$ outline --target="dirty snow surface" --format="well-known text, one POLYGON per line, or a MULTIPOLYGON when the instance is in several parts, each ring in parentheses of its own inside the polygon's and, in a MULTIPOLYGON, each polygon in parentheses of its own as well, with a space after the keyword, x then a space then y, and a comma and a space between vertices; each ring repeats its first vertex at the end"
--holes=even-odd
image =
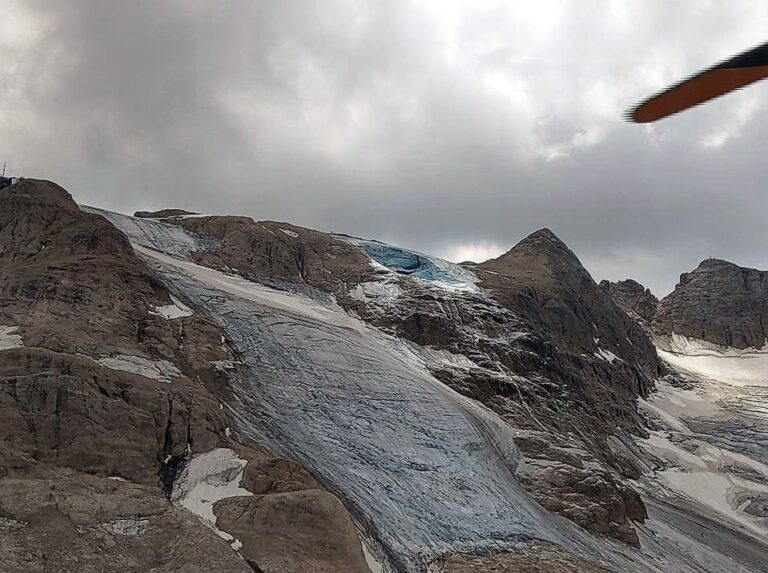
POLYGON ((166 319, 171 320, 187 317, 193 314, 192 310, 174 297, 172 295, 172 304, 154 308, 154 312, 166 319))
POLYGON ((101 365, 111 369, 140 375, 145 377, 163 382, 171 382, 173 377, 180 377, 181 373, 172 363, 162 360, 153 360, 139 356, 117 354, 100 358, 96 361, 101 365))
POLYGON ((22 336, 18 334, 18 328, 13 326, 6 326, 0 325, 0 350, 4 350, 21 347, 23 346, 22 336))
POLYGON ((221 537, 237 546, 239 542, 226 532, 219 530, 216 526, 217 519, 213 511, 215 503, 226 498, 253 495, 249 490, 239 487, 248 461, 239 458, 232 450, 225 448, 218 448, 194 457, 184 468, 175 482, 171 497, 173 503, 183 507, 195 514, 221 537))
MULTIPOLYGON (((542 509, 520 486, 514 474, 518 457, 511 428, 475 402, 452 391, 431 376, 420 358, 406 345, 347 314, 336 305, 295 294, 277 291, 236 276, 199 266, 185 257, 185 252, 206 248, 197 236, 178 237, 183 231, 161 222, 110 215, 110 219, 130 237, 137 251, 166 283, 195 311, 207 312, 217 320, 243 359, 236 372, 243 380, 231 385, 232 397, 227 405, 235 415, 238 434, 258 440, 276 453, 299 461, 345 503, 371 547, 392 572, 423 573, 435 558, 446 552, 498 550, 532 537, 550 540, 586 557, 606 563, 613 571, 664 572, 703 572, 686 557, 685 551, 710 556, 693 542, 682 551, 664 544, 666 538, 644 537, 650 556, 621 544, 587 535, 573 524, 542 509)), ((248 495, 239 489, 240 468, 233 458, 220 465, 225 476, 205 460, 194 458, 177 499, 210 520, 208 500, 224 495, 248 495), (197 480, 196 460, 207 467, 197 480)), ((472 276, 456 265, 443 267, 431 260, 422 279, 473 289, 472 276)), ((414 271, 413 260, 377 254, 384 265, 414 271)), ((397 297, 398 291, 364 290, 358 296, 397 297)), ((754 571, 728 564, 723 568, 716 562, 711 570, 754 571)))
POLYGON ((744 564, 754 564, 758 571, 768 571, 768 386, 768 362, 764 351, 730 349, 675 335, 657 340, 659 354, 679 375, 659 383, 657 390, 647 401, 640 400, 640 408, 649 419, 654 430, 640 445, 657 460, 653 481, 646 479, 643 485, 649 499, 650 526, 660 531, 685 519, 688 528, 712 545, 729 543, 722 550, 744 564), (699 515, 695 522, 685 518, 692 508, 699 515))

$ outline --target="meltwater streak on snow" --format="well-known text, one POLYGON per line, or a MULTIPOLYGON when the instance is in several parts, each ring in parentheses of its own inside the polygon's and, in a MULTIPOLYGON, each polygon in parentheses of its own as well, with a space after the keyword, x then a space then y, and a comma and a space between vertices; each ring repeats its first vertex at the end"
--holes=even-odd
POLYGON ((356 246, 375 262, 392 271, 426 281, 436 285, 456 290, 478 290, 476 284, 478 280, 474 273, 456 264, 438 258, 393 246, 377 241, 339 235, 336 237, 356 246))

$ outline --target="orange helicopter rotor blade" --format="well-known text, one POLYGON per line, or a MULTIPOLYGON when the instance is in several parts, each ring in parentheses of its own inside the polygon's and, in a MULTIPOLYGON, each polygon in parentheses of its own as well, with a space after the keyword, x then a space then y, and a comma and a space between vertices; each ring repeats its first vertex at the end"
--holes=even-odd
POLYGON ((768 42, 722 62, 691 77, 645 100, 627 113, 627 119, 637 123, 648 123, 667 117, 744 87, 768 77, 768 42))

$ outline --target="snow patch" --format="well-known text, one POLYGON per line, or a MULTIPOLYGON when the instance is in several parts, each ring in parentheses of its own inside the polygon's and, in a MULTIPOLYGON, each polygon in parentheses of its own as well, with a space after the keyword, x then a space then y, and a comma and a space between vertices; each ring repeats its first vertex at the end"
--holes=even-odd
POLYGON ((392 569, 387 565, 384 559, 379 557, 378 552, 373 551, 364 535, 360 534, 361 545, 366 563, 371 573, 391 573, 392 569))
POLYGON ((18 327, 12 326, 4 326, 0 325, 0 350, 4 350, 23 347, 23 340, 21 335, 17 334, 18 331, 18 327))
POLYGON ((197 213, 193 213, 191 214, 187 214, 170 217, 172 219, 190 219, 199 218, 218 217, 222 215, 211 214, 197 213))
POLYGON ((761 349, 751 348, 742 350, 729 347, 720 346, 701 340, 685 337, 678 334, 673 334, 668 337, 658 338, 656 342, 659 355, 665 362, 678 369, 691 374, 717 380, 735 386, 768 386, 768 346, 764 345, 761 349))
POLYGON ((595 355, 595 356, 604 360, 612 364, 616 361, 623 362, 622 359, 609 350, 599 347, 595 355))
POLYGON ((144 357, 118 354, 119 355, 103 356, 97 360, 98 364, 113 370, 122 371, 140 375, 144 377, 170 383, 173 377, 181 377, 181 372, 172 363, 162 360, 151 360, 144 357))
POLYGON ((150 311, 151 314, 157 314, 168 320, 176 319, 191 316, 194 312, 188 307, 171 295, 172 304, 159 307, 155 307, 154 312, 150 311))
POLYGON ((221 360, 217 361, 212 361, 211 364, 215 370, 220 371, 234 370, 238 363, 231 360, 221 360))
POLYGON ((104 531, 111 534, 130 536, 137 536, 142 534, 147 530, 149 523, 149 519, 119 519, 100 523, 99 527, 104 531))
POLYGON ((296 232, 288 229, 282 229, 282 228, 278 230, 280 231, 286 235, 293 238, 296 238, 300 235, 296 232))
POLYGON ((185 508, 201 518, 202 522, 231 544, 236 551, 243 545, 230 534, 216 528, 217 519, 213 511, 214 505, 219 501, 227 498, 253 495, 249 490, 239 487, 248 461, 238 457, 232 449, 218 448, 203 454, 196 455, 184 468, 174 485, 171 497, 173 503, 185 508))
POLYGON ((389 303, 395 301, 402 293, 402 289, 395 281, 385 280, 383 281, 374 281, 359 284, 349 291, 349 295, 354 299, 362 301, 369 299, 373 299, 380 303, 389 303))

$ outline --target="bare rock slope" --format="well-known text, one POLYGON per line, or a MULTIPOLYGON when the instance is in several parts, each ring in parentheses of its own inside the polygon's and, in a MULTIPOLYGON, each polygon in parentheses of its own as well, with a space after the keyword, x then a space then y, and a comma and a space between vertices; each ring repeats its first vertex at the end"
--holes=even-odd
MULTIPOLYGON (((0 322, 5 334, 0 343, 0 556, 3 571, 216 571, 251 572, 269 563, 269 571, 368 571, 357 534, 343 506, 294 463, 273 456, 255 442, 239 443, 232 438, 230 412, 221 408, 227 397, 227 377, 217 365, 233 355, 216 322, 178 301, 135 254, 125 235, 99 215, 83 212, 63 189, 49 182, 28 179, 0 190, 0 322), (185 467, 194 467, 199 457, 213 451, 230 452, 245 468, 235 496, 223 493, 212 522, 195 504, 195 489, 174 505, 169 499, 185 467), (293 519, 304 512, 316 516, 311 520, 293 519)), ((232 486, 232 476, 217 476, 216 471, 200 478, 211 488, 232 486)))

